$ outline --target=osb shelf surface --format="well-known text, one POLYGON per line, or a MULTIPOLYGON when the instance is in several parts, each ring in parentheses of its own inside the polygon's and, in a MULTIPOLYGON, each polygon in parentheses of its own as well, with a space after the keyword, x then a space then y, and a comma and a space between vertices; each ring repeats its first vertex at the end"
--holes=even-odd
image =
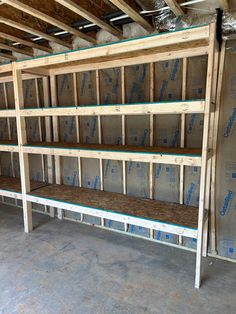
POLYGON ((0 140, 0 145, 10 145, 17 146, 18 145, 17 141, 11 140, 0 140))
POLYGON ((30 193, 32 195, 38 197, 47 198, 47 199, 60 201, 72 204, 77 204, 82 206, 114 212, 147 219, 158 221, 174 225, 197 229, 198 215, 198 208, 190 206, 176 204, 147 199, 142 199, 121 194, 102 191, 83 188, 60 185, 47 185, 49 186, 42 187, 30 193))
MULTIPOLYGON (((21 193, 21 183, 20 179, 11 177, 4 176, 0 176, 0 189, 3 190, 10 191, 14 192, 21 193)), ((31 181, 31 191, 32 191, 46 185, 47 183, 31 181)))
POLYGON ((201 156, 201 149, 191 148, 180 148, 158 147, 139 146, 121 145, 115 145, 93 144, 70 143, 58 142, 31 142, 24 146, 41 147, 48 148, 71 149, 83 150, 104 151, 116 152, 139 153, 144 153, 170 155, 176 155, 197 156, 197 157, 201 156))

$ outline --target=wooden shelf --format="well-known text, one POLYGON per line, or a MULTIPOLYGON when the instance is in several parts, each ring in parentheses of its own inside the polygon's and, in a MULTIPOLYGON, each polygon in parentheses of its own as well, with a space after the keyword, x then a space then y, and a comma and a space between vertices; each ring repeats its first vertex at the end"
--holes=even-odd
POLYGON ((19 150, 18 145, 16 141, 12 141, 2 140, 0 142, 0 152, 19 152, 19 150))
POLYGON ((208 47, 209 43, 209 25, 204 25, 199 27, 193 27, 173 32, 158 34, 154 34, 136 39, 125 40, 110 44, 105 44, 98 46, 87 48, 83 48, 76 51, 70 51, 42 57, 31 58, 17 62, 17 69, 22 70, 30 69, 40 67, 49 68, 53 65, 62 65, 64 66, 69 63, 76 62, 85 63, 100 62, 107 58, 106 62, 130 57, 134 54, 136 56, 141 55, 145 56, 143 59, 147 58, 145 55, 152 52, 156 54, 165 52, 166 56, 172 52, 173 56, 175 56, 175 52, 181 50, 182 55, 185 48, 189 48, 188 57, 197 46, 199 52, 200 47, 208 47))
MULTIPOLYGON (((171 114, 194 113, 203 113, 205 106, 205 100, 190 100, 188 101, 160 102, 152 103, 143 103, 127 104, 95 105, 89 106, 69 107, 43 108, 37 109, 39 108, 22 109, 19 114, 24 117, 35 117, 58 116, 75 116, 112 115, 135 115, 158 114, 171 114)), ((1 111, 0 114, 1 117, 1 111)))
MULTIPOLYGON (((11 198, 20 199, 22 199, 21 188, 21 180, 17 178, 10 177, 4 176, 0 176, 0 195, 3 196, 11 198)), ((46 185, 46 183, 40 182, 31 181, 30 183, 32 191, 38 188, 46 185)))
POLYGON ((74 157, 93 158, 98 158, 114 160, 120 160, 142 162, 147 162, 181 165, 197 166, 201 166, 201 150, 199 149, 178 148, 158 147, 152 147, 120 145, 87 144, 52 142, 51 143, 45 142, 33 142, 23 146, 24 153, 37 154, 74 157))
POLYGON ((102 218, 115 220, 120 222, 129 223, 148 228, 155 229, 196 238, 197 234, 198 208, 179 204, 163 202, 147 199, 142 199, 121 194, 76 187, 53 184, 38 188, 26 196, 29 201, 45 205, 52 206, 87 214, 102 218))

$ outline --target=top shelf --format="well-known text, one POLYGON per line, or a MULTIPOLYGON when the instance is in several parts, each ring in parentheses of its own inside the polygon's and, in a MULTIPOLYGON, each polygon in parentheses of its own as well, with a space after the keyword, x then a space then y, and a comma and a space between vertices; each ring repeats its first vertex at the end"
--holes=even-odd
MULTIPOLYGON (((207 55, 209 51, 210 25, 202 25, 170 32, 158 34, 153 34, 143 37, 129 39, 113 43, 109 43, 91 47, 49 55, 36 57, 15 62, 17 70, 22 70, 23 74, 22 79, 27 79, 34 76, 56 75, 91 70, 109 68, 154 62, 180 58, 207 55)), ((12 63, 0 65, 0 82, 6 80, 11 80, 12 74, 12 63)))

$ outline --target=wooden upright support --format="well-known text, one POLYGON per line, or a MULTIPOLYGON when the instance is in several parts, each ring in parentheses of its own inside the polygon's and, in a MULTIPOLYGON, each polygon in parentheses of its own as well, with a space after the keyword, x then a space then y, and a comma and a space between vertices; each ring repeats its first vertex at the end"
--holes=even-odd
POLYGON ((23 145, 27 143, 26 124, 25 118, 20 116, 20 111, 24 106, 23 88, 22 81, 22 75, 21 70, 16 70, 16 64, 15 61, 12 65, 13 75, 14 93, 16 113, 17 131, 18 142, 19 150, 19 155, 20 167, 21 179, 22 197, 24 220, 24 226, 25 232, 29 232, 33 230, 32 213, 32 207, 31 203, 27 201, 26 195, 30 190, 30 182, 29 163, 29 159, 28 154, 23 152, 23 145))

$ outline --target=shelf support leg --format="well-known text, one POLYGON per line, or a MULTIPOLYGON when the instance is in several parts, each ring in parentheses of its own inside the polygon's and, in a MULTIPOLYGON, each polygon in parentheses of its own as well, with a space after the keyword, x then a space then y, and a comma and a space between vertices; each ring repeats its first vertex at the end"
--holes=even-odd
POLYGON ((22 199, 23 207, 24 225, 24 229, 26 233, 33 231, 32 212, 32 207, 31 202, 27 202, 27 193, 30 192, 30 182, 29 161, 28 154, 24 154, 23 149, 23 145, 27 143, 26 123, 25 118, 20 116, 20 111, 24 106, 23 86, 22 81, 22 75, 21 71, 16 69, 16 63, 14 62, 12 63, 13 73, 14 95, 15 101, 16 114, 17 132, 19 151, 20 171, 21 177, 22 199))

